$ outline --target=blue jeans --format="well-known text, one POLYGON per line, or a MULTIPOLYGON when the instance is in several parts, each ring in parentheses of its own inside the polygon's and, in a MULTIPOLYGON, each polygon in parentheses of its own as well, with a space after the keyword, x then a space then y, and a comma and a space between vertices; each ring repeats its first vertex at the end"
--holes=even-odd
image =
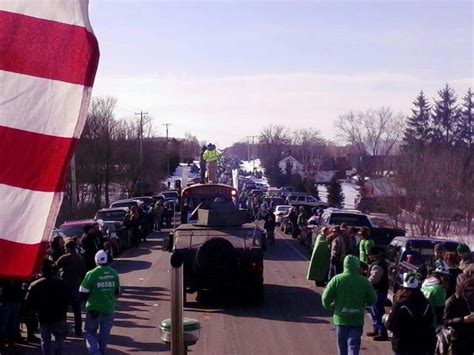
POLYGON ((383 326, 382 318, 385 312, 385 304, 387 297, 387 291, 376 291, 377 298, 376 302, 373 306, 369 307, 369 312, 371 316, 373 323, 373 328, 374 332, 378 335, 386 335, 387 331, 384 325, 383 326))
POLYGON ((361 338, 363 331, 363 326, 336 326, 336 331, 338 347, 338 355, 358 355, 360 350, 361 342, 361 338))
POLYGON ((65 341, 67 330, 65 319, 64 321, 49 323, 40 324, 41 342, 41 347, 43 355, 50 355, 53 348, 52 345, 52 336, 53 334, 55 339, 54 346, 54 354, 58 355, 62 354, 64 339, 65 341))
POLYGON ((86 343, 87 348, 90 354, 97 355, 101 354, 102 355, 106 353, 106 349, 109 335, 113 325, 113 314, 100 314, 94 318, 89 311, 86 314, 85 327, 84 327, 86 343), (99 329, 99 335, 97 338, 97 332, 99 329))

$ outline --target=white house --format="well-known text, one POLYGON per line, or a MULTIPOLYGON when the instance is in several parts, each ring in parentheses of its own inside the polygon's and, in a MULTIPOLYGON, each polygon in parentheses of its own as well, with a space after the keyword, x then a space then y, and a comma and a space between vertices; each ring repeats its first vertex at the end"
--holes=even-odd
POLYGON ((290 155, 279 161, 278 165, 280 169, 283 173, 286 173, 289 169, 291 166, 291 170, 292 174, 298 174, 304 177, 304 168, 303 164, 296 159, 290 155))

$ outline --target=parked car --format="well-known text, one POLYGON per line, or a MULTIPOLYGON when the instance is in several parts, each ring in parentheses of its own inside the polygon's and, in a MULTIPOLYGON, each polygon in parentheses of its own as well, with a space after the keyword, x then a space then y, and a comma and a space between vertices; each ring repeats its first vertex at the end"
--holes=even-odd
POLYGON ((290 211, 292 206, 288 205, 277 205, 275 208, 274 214, 275 216, 275 223, 278 225, 280 225, 282 221, 282 219, 288 215, 290 211))
POLYGON ((266 192, 266 195, 269 197, 278 197, 280 193, 279 189, 275 187, 269 187, 266 192))
POLYGON ((301 203, 308 204, 312 204, 314 208, 315 207, 327 208, 328 204, 319 200, 312 196, 308 194, 293 193, 287 196, 287 200, 288 204, 297 204, 301 203))
POLYGON ((79 220, 67 221, 58 227, 58 229, 68 237, 73 237, 75 236, 80 237, 83 235, 84 231, 84 227, 88 225, 98 224, 99 223, 95 220, 90 219, 87 219, 83 220, 79 220))
POLYGON ((132 206, 136 206, 138 207, 140 203, 140 201, 132 198, 130 199, 124 199, 118 200, 110 204, 110 208, 115 208, 124 207, 131 208, 132 206))
POLYGON ((170 190, 169 191, 165 191, 160 193, 160 197, 161 195, 163 197, 163 201, 164 203, 169 202, 173 203, 175 206, 175 211, 179 211, 180 209, 180 197, 177 190, 170 190))
POLYGON ((279 192, 281 196, 286 196, 294 192, 295 192, 295 188, 293 187, 288 186, 284 186, 279 188, 279 192))
POLYGON ((283 198, 279 197, 265 197, 264 200, 270 205, 268 206, 272 206, 285 205, 285 202, 283 198))
POLYGON ((457 242, 445 239, 435 239, 423 237, 412 237, 400 236, 393 239, 385 249, 385 257, 387 262, 389 279, 389 284, 390 290, 394 293, 399 289, 402 283, 402 277, 403 273, 410 271, 420 272, 425 277, 429 266, 434 256, 434 246, 439 243, 443 243, 447 251, 455 252, 459 243, 457 242))
POLYGON ((133 197, 133 199, 138 201, 146 208, 154 207, 153 206, 155 201, 154 200, 152 196, 140 196, 136 197, 133 197))
POLYGON ((357 210, 331 208, 327 208, 322 215, 318 226, 318 230, 326 226, 332 227, 344 223, 351 227, 367 227, 369 230, 369 238, 374 240, 375 244, 378 246, 385 247, 391 242, 394 237, 399 236, 404 236, 406 232, 404 229, 398 228, 391 226, 379 226, 373 223, 372 222, 367 215, 357 210))
POLYGON ((128 232, 124 225, 124 221, 125 217, 129 210, 127 207, 120 207, 116 208, 105 208, 98 211, 95 216, 93 220, 100 221, 105 226, 106 233, 113 242, 114 243, 115 253, 119 253, 120 249, 130 247, 128 232))
POLYGON ((95 214, 94 220, 98 220, 109 221, 120 222, 122 225, 125 218, 125 217, 129 210, 129 208, 125 207, 119 207, 115 208, 104 208, 97 211, 96 216, 95 214))

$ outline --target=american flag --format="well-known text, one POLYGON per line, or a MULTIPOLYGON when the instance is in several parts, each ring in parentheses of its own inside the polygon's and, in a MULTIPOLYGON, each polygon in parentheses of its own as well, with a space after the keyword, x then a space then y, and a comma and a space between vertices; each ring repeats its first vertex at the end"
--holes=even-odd
POLYGON ((45 252, 62 200, 67 167, 84 125, 99 57, 98 44, 91 27, 88 16, 88 0, 1 0, 0 5, 0 278, 26 279, 35 271, 45 252))

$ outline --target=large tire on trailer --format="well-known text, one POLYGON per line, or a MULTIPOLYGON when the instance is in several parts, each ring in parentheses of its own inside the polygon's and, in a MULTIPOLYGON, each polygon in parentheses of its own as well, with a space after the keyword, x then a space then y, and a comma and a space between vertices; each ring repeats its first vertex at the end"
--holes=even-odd
POLYGON ((236 264, 236 252, 231 242, 225 239, 218 237, 207 240, 197 251, 196 256, 196 265, 199 271, 212 274, 233 276, 230 274, 236 264))

